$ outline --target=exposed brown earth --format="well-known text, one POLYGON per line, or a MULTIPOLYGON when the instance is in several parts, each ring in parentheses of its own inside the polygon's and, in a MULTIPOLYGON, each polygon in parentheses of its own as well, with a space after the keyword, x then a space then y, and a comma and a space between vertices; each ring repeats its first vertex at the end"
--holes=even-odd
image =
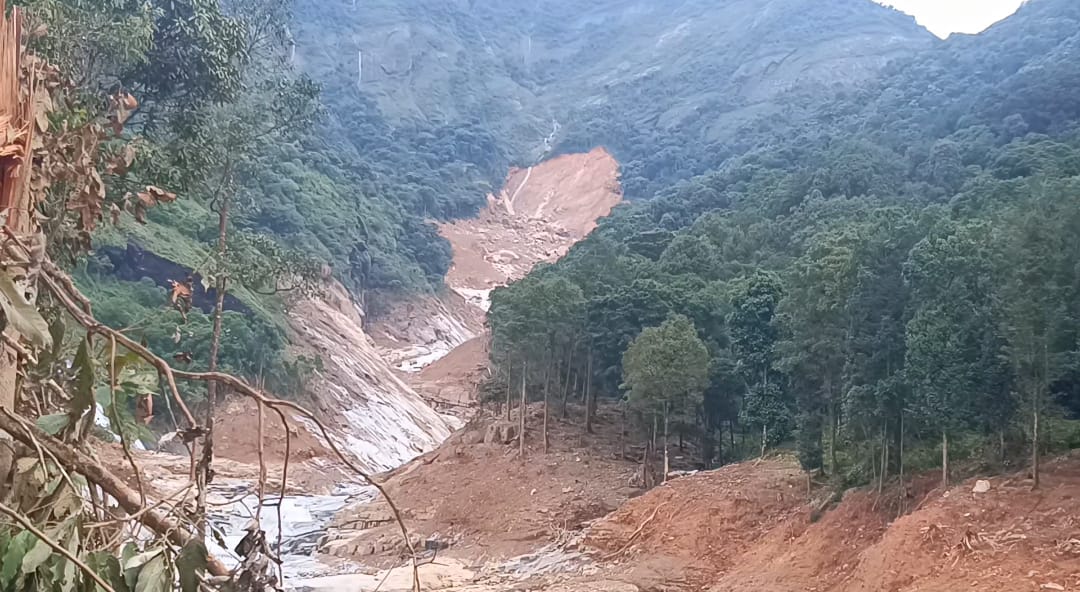
POLYGON ((440 233, 450 241, 454 255, 453 265, 447 277, 447 284, 456 290, 485 290, 520 279, 538 263, 555 261, 566 253, 572 245, 592 232, 600 218, 607 216, 622 199, 618 163, 605 149, 598 148, 586 154, 563 155, 527 169, 512 169, 499 196, 489 196, 489 205, 475 218, 440 225, 440 233))

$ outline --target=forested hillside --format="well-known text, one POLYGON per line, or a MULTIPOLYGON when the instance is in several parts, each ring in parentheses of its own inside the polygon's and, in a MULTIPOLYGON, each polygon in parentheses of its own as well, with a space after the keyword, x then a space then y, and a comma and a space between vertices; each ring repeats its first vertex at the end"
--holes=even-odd
POLYGON ((931 45, 934 38, 907 16, 864 0, 807 1, 697 0, 668 5, 638 0, 605 0, 584 5, 566 0, 545 0, 540 2, 404 1, 301 0, 297 6, 297 62, 323 84, 340 137, 349 140, 375 168, 399 179, 403 173, 425 198, 425 212, 459 215, 480 204, 475 187, 501 180, 507 164, 528 165, 553 152, 586 151, 603 144, 624 164, 624 182, 631 197, 644 197, 674 181, 704 171, 751 147, 762 137, 744 138, 747 130, 764 129, 779 135, 836 91, 875 76, 888 61, 931 45), (393 126, 392 141, 385 132, 387 123, 393 126))
MULTIPOLYGON (((787 118, 781 127, 751 126, 728 138, 743 148, 720 156, 707 173, 664 187, 651 199, 622 207, 564 259, 493 295, 490 318, 494 330, 493 361, 504 370, 523 359, 544 360, 528 377, 539 386, 580 372, 603 397, 629 393, 629 409, 645 433, 665 428, 700 441, 705 466, 783 443, 794 443, 806 470, 824 469, 843 481, 856 483, 961 457, 995 463, 1055 447, 1080 445, 1080 431, 1065 419, 1080 414, 1078 380, 1080 199, 1080 100, 1073 90, 1080 81, 1080 6, 1066 0, 1031 0, 1017 15, 981 35, 931 43, 890 63, 881 76, 828 98, 796 102, 806 119, 787 118), (710 362, 701 383, 679 364, 648 351, 696 351, 706 346, 710 362)), ((629 132, 642 154, 660 154, 663 144, 629 132)), ((662 103, 660 95, 643 95, 641 104, 662 103)))
MULTIPOLYGON (((208 106, 176 102, 158 106, 157 97, 135 112, 126 132, 149 148, 132 162, 131 179, 113 199, 142 181, 155 182, 181 198, 144 212, 114 212, 93 238, 93 252, 73 259, 75 280, 97 301, 100 317, 112 327, 134 327, 157 350, 208 364, 208 348, 188 346, 212 342, 216 277, 232 276, 226 291, 222 365, 250 376, 264 374, 275 388, 295 390, 312 363, 288 354, 284 316, 292 296, 310 294, 325 274, 340 280, 371 316, 404 297, 442 290, 451 252, 430 221, 471 216, 500 185, 509 165, 528 165, 553 154, 606 144, 622 162, 629 196, 638 199, 789 133, 789 125, 806 123, 816 105, 877 75, 890 59, 912 55, 935 42, 907 16, 863 0, 842 0, 823 8, 805 0, 776 1, 761 11, 756 1, 686 2, 673 9, 639 1, 609 0, 581 9, 577 2, 470 2, 304 0, 275 3, 260 50, 265 68, 230 75, 228 94, 207 95, 208 106), (190 273, 194 311, 156 314, 190 273), (149 110, 192 113, 179 132, 149 110), (220 196, 230 201, 225 223, 229 257, 220 254, 220 196), (298 105, 295 91, 305 93, 303 119, 281 111, 298 105), (264 130, 254 123, 262 112, 271 116, 264 130), (183 326, 184 344, 175 341, 176 326, 183 326)), ((47 2, 51 24, 65 32, 83 24, 135 27, 141 8, 125 3, 91 18, 83 2, 47 2)), ((217 25, 193 38, 193 48, 216 42, 220 65, 238 61, 249 48, 228 46, 217 25)), ((141 68, 127 77, 136 96, 153 71, 143 64, 160 57, 135 42, 125 55, 141 68)), ((76 62, 93 70, 86 83, 102 84, 126 64, 76 62)), ((114 51, 107 38, 89 37, 78 51, 114 51)), ((255 11, 247 3, 221 3, 227 18, 255 11)), ((49 36, 50 50, 75 51, 49 36)))

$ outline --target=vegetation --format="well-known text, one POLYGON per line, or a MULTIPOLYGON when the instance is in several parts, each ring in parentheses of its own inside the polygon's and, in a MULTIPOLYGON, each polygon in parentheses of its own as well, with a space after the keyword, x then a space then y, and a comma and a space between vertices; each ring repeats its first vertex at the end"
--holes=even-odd
MULTIPOLYGON (((1069 52, 1076 45, 1080 11, 1069 2, 1044 0, 1027 3, 1016 16, 981 36, 948 41, 894 62, 880 80, 820 101, 803 123, 784 119, 782 135, 771 125, 742 130, 740 154, 720 153, 709 172, 658 191, 653 199, 621 207, 565 259, 496 294, 491 319, 496 342, 512 352, 530 331, 529 322, 544 326, 552 317, 525 321, 534 311, 527 286, 533 282, 569 282, 568 292, 580 292, 581 338, 550 355, 572 361, 571 373, 586 373, 604 396, 640 398, 640 384, 620 384, 635 344, 675 314, 688 318, 708 350, 708 382, 689 422, 675 429, 701 438, 702 466, 724 461, 724 434, 739 455, 790 441, 807 470, 822 470, 847 484, 886 479, 930 458, 926 451, 938 450, 945 481, 956 455, 992 463, 1010 461, 1026 450, 1035 462, 1047 448, 1068 443, 1060 418, 1080 416, 1077 382, 1078 288, 1076 245, 1080 207, 1075 197, 1080 176, 1080 102, 1066 89, 1078 72, 1069 52), (974 438, 983 444, 957 451, 951 443, 974 438), (1026 35, 1040 38, 1036 48, 1019 44, 1026 35), (1047 421, 1054 422, 1057 433, 1046 434, 1047 421)), ((661 152, 653 138, 633 138, 644 154, 661 152)), ((656 384, 649 396, 665 396, 656 384)))

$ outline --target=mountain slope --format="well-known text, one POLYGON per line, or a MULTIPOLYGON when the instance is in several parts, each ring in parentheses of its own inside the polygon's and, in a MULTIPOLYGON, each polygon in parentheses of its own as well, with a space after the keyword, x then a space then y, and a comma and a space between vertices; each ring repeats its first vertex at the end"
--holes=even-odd
POLYGON ((482 134, 482 144, 466 137, 454 138, 474 145, 449 147, 458 163, 483 178, 495 163, 528 165, 550 151, 586 151, 605 144, 628 169, 635 194, 643 196, 673 180, 717 165, 737 148, 733 134, 745 123, 799 117, 806 105, 874 77, 889 60, 930 46, 934 40, 909 17, 865 0, 820 3, 807 0, 727 0, 721 3, 698 0, 659 4, 640 0, 606 0, 583 6, 567 0, 547 0, 535 3, 413 0, 364 2, 302 0, 297 7, 297 51, 301 65, 323 82, 338 117, 345 122, 358 111, 375 112, 397 130, 425 130, 437 141, 444 126, 482 134), (667 164, 668 153, 645 150, 640 140, 663 134, 670 148, 712 148, 709 155, 680 154, 686 162, 667 164))

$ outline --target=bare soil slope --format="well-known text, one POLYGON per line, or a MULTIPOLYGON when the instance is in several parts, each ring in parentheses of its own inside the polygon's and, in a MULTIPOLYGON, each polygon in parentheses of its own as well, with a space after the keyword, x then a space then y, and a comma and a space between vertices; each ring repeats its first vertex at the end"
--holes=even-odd
POLYGON ((819 516, 811 509, 821 501, 807 502, 804 478, 793 461, 779 460, 736 465, 675 480, 633 500, 589 528, 586 542, 609 571, 639 584, 718 592, 764 591, 769 592, 948 592, 963 589, 997 592, 1025 590, 1080 590, 1080 454, 1048 463, 1042 488, 1034 492, 1025 474, 991 478, 989 492, 974 493, 975 479, 945 491, 928 487, 931 478, 917 478, 903 491, 850 490, 836 505, 819 516))
POLYGON ((384 355, 393 366, 408 373, 407 382, 429 402, 450 412, 476 403, 476 388, 486 375, 488 337, 482 327, 491 289, 523 278, 537 263, 555 261, 595 228, 599 219, 607 215, 622 200, 618 163, 605 149, 598 148, 588 153, 563 155, 526 169, 511 169, 499 196, 489 196, 487 207, 475 218, 440 224, 440 233, 452 244, 453 264, 445 280, 452 293, 439 296, 425 296, 404 301, 372 322, 369 333, 384 350, 384 355))
POLYGON ((454 263, 447 277, 447 284, 466 296, 520 279, 539 262, 557 260, 596 227, 597 220, 608 215, 622 199, 618 163, 604 148, 598 148, 588 153, 563 155, 527 169, 512 169, 499 196, 489 196, 489 204, 476 218, 443 224, 439 232, 452 243, 454 263))
POLYGON ((490 337, 485 333, 463 343, 441 358, 411 377, 411 384, 427 400, 437 406, 444 406, 457 409, 473 407, 477 400, 477 388, 489 375, 488 363, 490 337))
POLYGON ((928 501, 921 509, 899 519, 891 525, 879 542, 863 551, 848 580, 835 589, 844 592, 895 591, 948 592, 962 588, 991 592, 1012 592, 1022 590, 1080 590, 1080 454, 1047 463, 1040 490, 1033 491, 1025 473, 990 479, 991 489, 985 493, 973 493, 974 481, 970 481, 928 501))
MULTIPOLYGON (((396 504, 403 509, 409 529, 424 538, 434 536, 451 545, 448 555, 474 560, 508 558, 537 549, 583 527, 586 522, 604 516, 640 490, 628 485, 638 466, 618 458, 619 417, 613 408, 600 407, 593 435, 585 434, 580 421, 581 409, 572 409, 571 420, 551 418, 549 452, 543 455, 540 441, 541 405, 531 405, 525 461, 518 456, 516 443, 482 443, 487 427, 502 420, 490 418, 475 421, 438 449, 389 474, 385 483, 396 504)), ((398 547, 386 549, 373 542, 386 541, 397 543, 395 526, 389 523, 377 524, 389 518, 379 501, 346 508, 337 519, 338 528, 329 549, 332 553, 349 556, 379 555, 375 561, 397 559, 398 547)))
POLYGON ((742 463, 673 480, 625 504, 615 512, 594 524, 587 533, 585 544, 597 550, 598 556, 607 561, 626 562, 642 567, 646 564, 664 580, 678 582, 689 588, 701 588, 716 575, 734 568, 742 556, 762 538, 792 522, 795 517, 805 520, 806 506, 805 479, 794 460, 785 458, 752 463, 742 463))

